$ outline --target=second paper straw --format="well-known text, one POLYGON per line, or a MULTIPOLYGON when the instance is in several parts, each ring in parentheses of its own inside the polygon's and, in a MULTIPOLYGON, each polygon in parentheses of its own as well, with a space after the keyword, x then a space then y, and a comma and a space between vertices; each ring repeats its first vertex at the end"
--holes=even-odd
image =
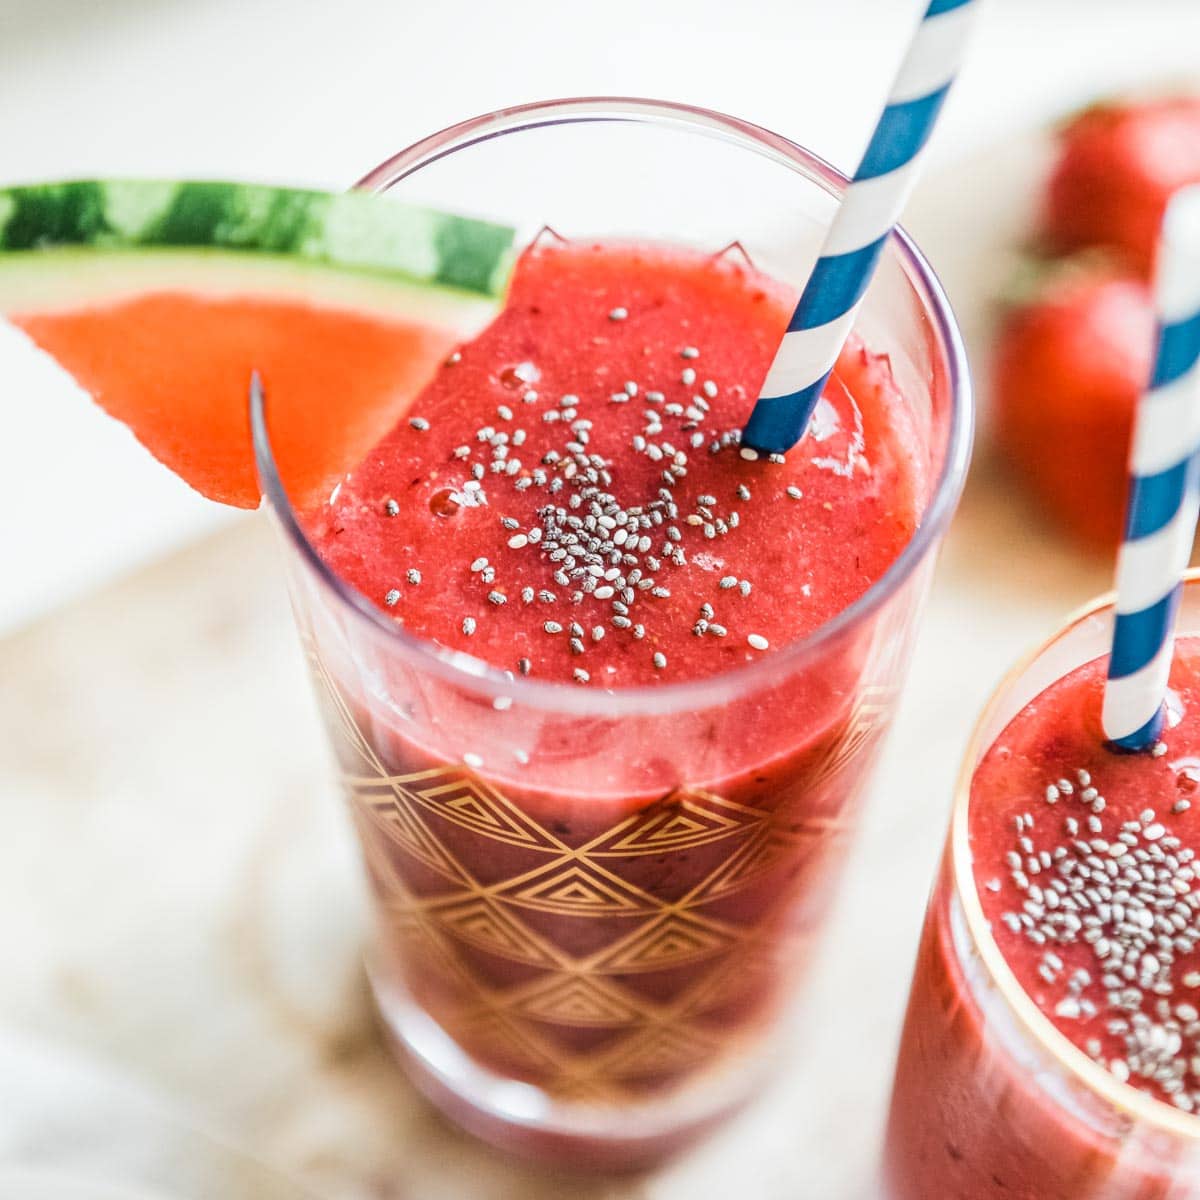
POLYGON ((1173 652, 1175 619, 1181 588, 1181 576, 1189 561, 1200 504, 1200 261, 1200 188, 1200 184, 1177 192, 1167 208, 1158 255, 1156 288, 1157 342, 1151 381, 1137 408, 1130 457, 1130 490, 1124 538, 1118 554, 1116 615, 1102 714, 1105 737, 1115 746, 1132 751, 1147 749, 1158 739, 1173 652))

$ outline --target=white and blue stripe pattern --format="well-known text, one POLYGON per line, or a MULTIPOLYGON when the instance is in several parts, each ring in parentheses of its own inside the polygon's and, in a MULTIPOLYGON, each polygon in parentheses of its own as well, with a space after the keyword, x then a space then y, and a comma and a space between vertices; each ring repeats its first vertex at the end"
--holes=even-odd
POLYGON ((1189 560, 1200 503, 1200 289, 1200 185, 1177 192, 1168 208, 1159 250, 1156 301, 1158 324, 1155 359, 1149 386, 1138 407, 1130 456, 1130 491, 1123 542, 1118 555, 1116 612, 1102 715, 1105 737, 1117 748, 1134 752, 1153 745, 1161 732, 1164 701, 1173 651, 1175 617, 1181 589, 1180 577, 1189 560))
POLYGON ((783 453, 799 441, 846 338, 884 246, 911 192, 919 168, 920 158, 959 66, 978 0, 931 0, 891 90, 889 99, 854 178, 845 193, 742 436, 743 456, 754 459, 756 452, 783 453))

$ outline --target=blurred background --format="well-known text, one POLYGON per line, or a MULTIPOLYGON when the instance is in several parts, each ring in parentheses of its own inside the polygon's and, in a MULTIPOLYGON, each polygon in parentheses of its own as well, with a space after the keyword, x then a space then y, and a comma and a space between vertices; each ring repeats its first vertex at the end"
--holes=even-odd
MULTIPOLYGON (((1060 459, 1070 464, 1077 446, 1109 446, 1118 463, 1145 339, 1143 271, 1118 247, 1068 263, 1071 195, 1050 238, 1045 183, 1067 151, 1051 134, 1071 112, 1105 97, 1200 89, 1200 9, 1190 0, 990 0, 905 222, 942 275, 968 336, 986 418, 975 470, 942 563, 900 720, 890 745, 824 969, 810 997, 793 1070, 747 1114, 692 1154, 645 1180, 581 1183, 505 1163, 444 1125, 399 1078, 376 1039, 359 967, 363 923, 353 850, 342 822, 264 524, 205 503, 147 457, 16 332, 0 323, 0 537, 0 1200, 36 1195, 30 1174, 77 1174, 146 1194, 376 1197, 686 1197, 865 1197, 924 896, 942 835, 951 783, 973 714, 1010 661, 1110 578, 1105 526, 1082 524, 1065 487, 1030 455, 1021 420, 1042 389, 1063 401, 1060 459), (1101 380, 1087 374, 1063 331, 1086 328, 1121 353, 1101 380), (1108 423, 1088 427, 1079 414, 1100 406, 1108 423)), ((605 5, 386 0, 0 0, 0 183, 121 174, 250 178, 341 189, 414 139, 466 116, 526 100, 585 93, 661 96, 732 112, 802 142, 846 171, 855 166, 921 4, 915 0, 608 1, 605 5)), ((1116 141, 1108 150, 1150 189, 1181 162, 1200 164, 1200 134, 1190 116, 1150 165, 1116 141)))

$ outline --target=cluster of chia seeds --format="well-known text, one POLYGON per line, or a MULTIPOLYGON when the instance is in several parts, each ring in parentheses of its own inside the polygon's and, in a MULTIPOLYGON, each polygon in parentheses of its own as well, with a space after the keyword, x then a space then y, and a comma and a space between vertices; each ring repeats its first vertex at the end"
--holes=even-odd
MULTIPOLYGON (((670 570, 688 565, 688 556, 736 531, 742 518, 738 506, 753 501, 751 487, 739 482, 725 499, 704 492, 688 502, 680 495, 692 455, 738 453, 740 429, 713 430, 710 403, 720 395, 720 385, 696 371, 701 349, 688 345, 678 351, 682 364, 676 382, 653 388, 634 378, 590 403, 642 404, 643 426, 631 439, 630 449, 659 468, 655 493, 627 506, 614 492, 614 463, 590 447, 594 421, 582 415, 579 395, 543 396, 536 386, 539 371, 529 362, 508 370, 521 401, 496 406, 494 420, 475 429, 473 438, 454 449, 451 460, 469 475, 453 498, 458 506, 496 508, 511 552, 538 556, 552 567, 555 589, 509 588, 502 577, 505 567, 480 556, 470 564, 490 606, 516 603, 545 606, 544 636, 565 639, 573 656, 582 656, 611 629, 617 635, 643 641, 655 601, 670 598, 670 570), (503 511, 504 488, 520 493, 535 489, 547 498, 528 527, 503 511), (561 441, 531 462, 522 458, 532 420, 561 431, 561 441), (581 606, 588 597, 607 606, 602 623, 570 619, 569 606, 581 606)), ((730 617, 718 618, 717 604, 730 598, 736 603, 753 592, 752 581, 729 575, 721 577, 714 596, 701 604, 690 626, 695 637, 728 638, 730 617)), ((768 639, 751 630, 743 635, 745 645, 757 653, 769 649, 768 639)), ((476 633, 482 617, 463 617, 461 631, 468 638, 476 633)), ((628 320, 628 309, 619 306, 606 313, 609 323, 628 320)), ((667 669, 665 653, 648 652, 655 671, 667 669)), ((571 671, 576 683, 590 683, 590 673, 580 664, 571 671)), ((430 429, 427 419, 413 415, 408 424, 417 433, 430 429)), ((385 604, 394 608, 402 594, 395 586, 384 595, 385 604)), ((532 663, 525 657, 515 663, 520 674, 529 675, 532 663)), ((391 517, 400 511, 394 500, 386 499, 383 512, 391 517)), ((420 571, 408 571, 408 584, 420 584, 420 571)), ((445 363, 449 368, 462 360, 457 351, 445 363)), ((799 489, 791 487, 786 495, 798 500, 799 489)))
MULTIPOLYGON (((1176 963, 1200 946, 1200 901, 1194 852, 1170 831, 1169 825, 1148 807, 1116 828, 1105 817, 1106 800, 1086 769, 1048 784, 1038 806, 1040 822, 1059 826, 1057 836, 1043 837, 1031 811, 1015 816, 1015 846, 1005 855, 1011 881, 1024 897, 1020 910, 1003 912, 1001 920, 1013 932, 1044 949, 1037 971, 1047 986, 1063 990, 1053 1009, 1060 1021, 1088 1021, 1101 1016, 1108 1034, 1120 1041, 1124 1053, 1106 1057, 1100 1038, 1087 1038, 1084 1050, 1120 1080, 1158 1088, 1174 1105, 1187 1112, 1200 1111, 1200 970, 1179 971, 1176 963), (1082 943, 1091 949, 1090 967, 1066 968, 1057 950, 1082 943)), ((1178 815, 1191 807, 1188 799, 1177 800, 1169 815, 1178 815)), ((993 878, 983 886, 998 893, 1001 881, 993 878)), ((1167 748, 1158 742, 1151 754, 1160 758, 1167 748)))

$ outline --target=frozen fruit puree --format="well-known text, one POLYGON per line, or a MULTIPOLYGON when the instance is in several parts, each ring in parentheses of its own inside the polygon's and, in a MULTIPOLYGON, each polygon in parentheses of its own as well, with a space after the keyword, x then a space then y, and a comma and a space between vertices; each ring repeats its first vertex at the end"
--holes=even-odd
POLYGON ((851 340, 816 412, 809 439, 783 463, 751 463, 740 458, 736 436, 788 319, 794 294, 739 259, 650 246, 540 243, 523 255, 504 311, 483 334, 451 357, 401 422, 311 520, 310 529, 328 564, 415 634, 540 679, 613 687, 698 678, 748 662, 811 631, 855 601, 887 568, 912 535, 925 496, 913 416, 891 377, 889 363, 851 340))

